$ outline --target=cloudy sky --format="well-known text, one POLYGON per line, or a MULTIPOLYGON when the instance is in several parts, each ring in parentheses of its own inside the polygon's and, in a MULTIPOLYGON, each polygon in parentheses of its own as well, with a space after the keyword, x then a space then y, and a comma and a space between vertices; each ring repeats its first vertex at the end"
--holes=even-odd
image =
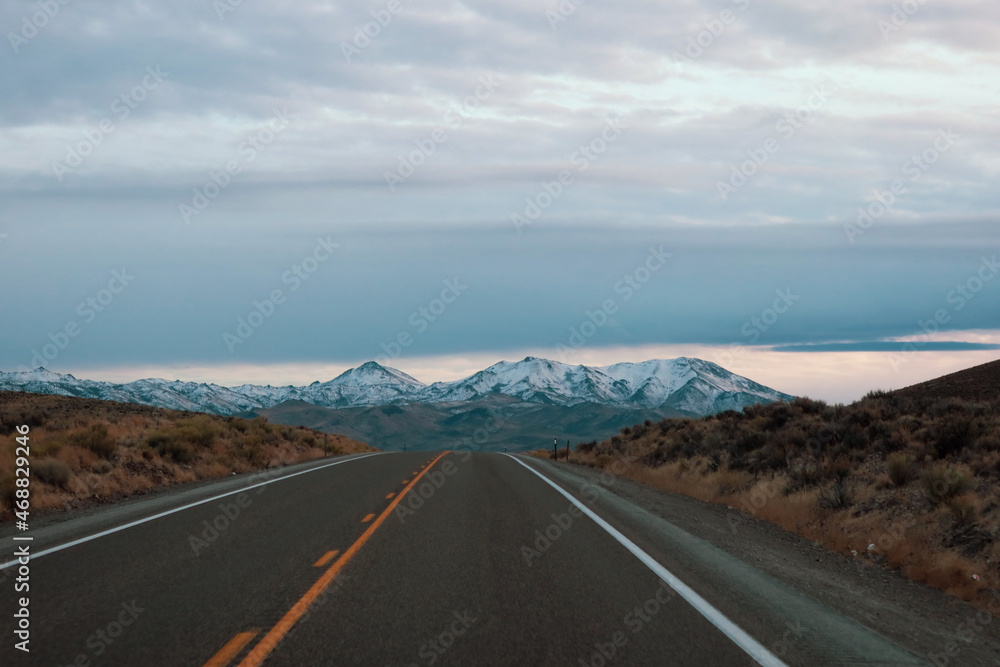
POLYGON ((1000 357, 1000 189, 1000 5, 986 0, 688 1, 511 0, 326 2, 9 0, 0 7, 0 282, 0 371, 39 366, 92 378, 124 381, 153 376, 234 384, 312 382, 373 358, 429 381, 457 378, 496 361, 534 354, 578 364, 687 355, 703 357, 784 391, 846 402, 872 388, 901 386, 1000 357))

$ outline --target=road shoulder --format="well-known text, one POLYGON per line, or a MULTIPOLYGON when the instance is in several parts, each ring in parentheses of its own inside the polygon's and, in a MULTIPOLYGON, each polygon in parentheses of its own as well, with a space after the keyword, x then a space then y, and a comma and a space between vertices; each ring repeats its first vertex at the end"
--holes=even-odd
POLYGON ((704 541, 889 640, 934 665, 977 665, 1000 664, 1000 624, 970 605, 877 566, 830 552, 809 541, 771 524, 730 508, 667 492, 652 489, 631 481, 575 465, 528 459, 538 469, 573 493, 585 484, 599 487, 638 509, 664 520, 685 532, 704 541))

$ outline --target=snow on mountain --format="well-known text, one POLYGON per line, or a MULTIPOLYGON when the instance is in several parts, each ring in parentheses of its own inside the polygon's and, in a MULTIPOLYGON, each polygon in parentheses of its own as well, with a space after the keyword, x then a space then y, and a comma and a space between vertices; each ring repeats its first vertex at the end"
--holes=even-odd
POLYGON ((710 362, 689 358, 614 364, 604 367, 573 366, 550 360, 528 357, 518 362, 502 361, 465 379, 454 382, 432 384, 417 398, 425 402, 466 401, 482 398, 491 393, 505 394, 529 402, 571 406, 586 402, 625 407, 657 408, 668 407, 697 414, 708 414, 757 402, 770 402, 791 397, 730 372, 710 362))
POLYGON ((459 381, 425 384, 400 371, 370 361, 327 382, 315 382, 305 387, 244 385, 228 388, 213 384, 147 379, 125 384, 80 380, 41 368, 27 372, 0 373, 0 389, 95 398, 170 408, 228 414, 275 406, 291 399, 328 407, 364 407, 397 403, 437 403, 471 401, 499 394, 513 397, 525 402, 569 406, 590 403, 629 408, 670 408, 694 414, 710 414, 727 409, 739 409, 748 404, 787 399, 791 397, 732 373, 712 363, 691 358, 613 364, 605 367, 576 366, 529 356, 518 362, 502 361, 459 381))
POLYGON ((125 384, 119 384, 77 379, 73 376, 55 373, 40 368, 33 371, 4 373, 0 371, 0 390, 23 391, 46 394, 54 394, 150 405, 172 409, 211 412, 218 414, 230 414, 263 406, 232 389, 212 384, 203 384, 155 379, 147 379, 125 384))
POLYGON ((347 371, 327 383, 314 383, 308 386, 296 389, 293 398, 328 407, 350 407, 380 405, 410 399, 427 385, 398 370, 385 367, 373 361, 347 371))

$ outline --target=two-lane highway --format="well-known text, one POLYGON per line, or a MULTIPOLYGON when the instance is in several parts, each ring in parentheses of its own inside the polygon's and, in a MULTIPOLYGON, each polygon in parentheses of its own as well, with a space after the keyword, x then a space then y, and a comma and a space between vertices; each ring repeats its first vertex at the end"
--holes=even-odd
MULTIPOLYGON (((412 452, 361 457, 340 461, 183 509, 31 560, 32 652, 15 652, 9 640, 0 650, 3 665, 379 665, 603 665, 922 664, 907 653, 802 596, 721 560, 719 555, 663 526, 642 524, 641 512, 616 508, 611 500, 550 463, 497 454, 412 452), (796 618, 813 630, 808 636, 789 638, 787 629, 796 618), (732 570, 717 577, 697 570, 703 560, 715 571, 732 570), (845 637, 824 636, 823 626, 845 637)), ((5 637, 13 637, 13 621, 6 612, 0 625, 5 637)))

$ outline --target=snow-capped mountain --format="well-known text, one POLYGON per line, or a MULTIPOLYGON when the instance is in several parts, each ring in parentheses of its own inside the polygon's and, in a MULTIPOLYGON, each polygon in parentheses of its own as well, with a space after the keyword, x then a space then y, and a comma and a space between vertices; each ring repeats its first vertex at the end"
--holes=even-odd
POLYGON ((710 362, 686 357, 669 360, 654 360, 637 363, 620 363, 603 367, 574 366, 539 358, 529 357, 519 362, 502 361, 463 380, 447 383, 434 383, 421 392, 423 402, 463 401, 476 400, 490 393, 505 394, 531 403, 546 403, 570 406, 587 402, 620 407, 645 408, 668 407, 697 414, 710 414, 734 407, 760 402, 771 402, 792 397, 732 373, 710 362))
POLYGON ((123 384, 82 380, 41 368, 28 372, 0 373, 0 390, 26 391, 138 403, 167 408, 209 412, 225 415, 271 407, 293 399, 331 408, 379 406, 396 403, 448 403, 474 401, 502 394, 529 403, 569 406, 590 403, 625 408, 668 408, 690 414, 704 415, 755 403, 784 400, 792 397, 732 373, 710 362, 692 358, 614 364, 603 368, 574 365, 532 357, 516 362, 502 361, 459 381, 425 384, 400 371, 370 361, 327 382, 315 382, 305 387, 244 385, 229 388, 211 384, 149 379, 123 384))

